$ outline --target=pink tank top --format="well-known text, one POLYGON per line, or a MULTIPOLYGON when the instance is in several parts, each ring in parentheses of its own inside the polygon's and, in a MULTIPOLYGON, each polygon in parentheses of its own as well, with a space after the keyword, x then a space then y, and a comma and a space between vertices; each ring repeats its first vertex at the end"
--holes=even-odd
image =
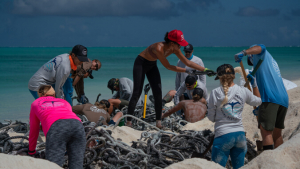
POLYGON ((72 108, 68 102, 64 100, 59 98, 55 98, 51 96, 46 96, 48 97, 41 97, 37 99, 31 104, 30 117, 30 123, 29 144, 29 150, 33 152, 36 148, 37 140, 39 134, 40 126, 40 122, 45 136, 47 136, 47 133, 51 126, 54 122, 60 119, 76 119, 80 121, 81 121, 79 117, 77 117, 75 113, 72 112, 72 108))

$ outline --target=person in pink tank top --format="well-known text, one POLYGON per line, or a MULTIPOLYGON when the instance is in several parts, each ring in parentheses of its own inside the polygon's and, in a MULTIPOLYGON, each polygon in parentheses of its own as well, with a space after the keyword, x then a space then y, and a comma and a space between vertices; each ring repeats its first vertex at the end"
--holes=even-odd
POLYGON ((31 104, 30 117, 29 147, 28 154, 32 155, 36 154, 36 150, 37 140, 39 133, 41 123, 43 131, 46 137, 46 159, 57 164, 62 167, 64 160, 64 156, 66 149, 68 154, 68 164, 69 168, 83 168, 83 163, 85 148, 86 141, 84 128, 79 117, 77 117, 75 113, 72 112, 72 108, 68 102, 64 100, 59 98, 55 98, 55 92, 51 85, 45 85, 40 87, 38 91, 39 97, 31 104))

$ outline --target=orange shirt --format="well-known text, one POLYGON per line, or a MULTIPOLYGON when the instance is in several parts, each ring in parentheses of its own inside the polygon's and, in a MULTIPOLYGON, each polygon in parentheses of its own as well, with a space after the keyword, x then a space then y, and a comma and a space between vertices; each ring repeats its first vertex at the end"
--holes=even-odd
POLYGON ((71 69, 75 71, 77 70, 77 66, 75 65, 71 56, 70 54, 69 56, 71 67, 71 69))

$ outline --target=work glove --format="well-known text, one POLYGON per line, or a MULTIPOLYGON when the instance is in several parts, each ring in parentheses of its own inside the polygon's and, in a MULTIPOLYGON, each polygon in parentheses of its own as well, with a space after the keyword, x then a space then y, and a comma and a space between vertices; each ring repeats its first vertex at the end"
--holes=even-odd
POLYGON ((206 69, 205 67, 204 72, 206 72, 209 77, 211 77, 217 74, 214 72, 214 71, 207 68, 206 69))
POLYGON ((88 103, 88 99, 85 95, 81 95, 80 99, 79 100, 80 103, 84 104, 88 103))
POLYGON ((253 113, 256 117, 258 115, 258 111, 259 107, 257 107, 257 108, 253 110, 253 113))
POLYGON ((248 73, 247 78, 250 82, 252 86, 252 88, 258 87, 257 86, 257 84, 255 76, 252 76, 251 73, 253 72, 249 71, 249 75, 248 73))
POLYGON ((235 59, 235 62, 239 62, 237 63, 241 62, 241 61, 244 55, 245 57, 247 55, 245 50, 242 51, 234 55, 235 59))

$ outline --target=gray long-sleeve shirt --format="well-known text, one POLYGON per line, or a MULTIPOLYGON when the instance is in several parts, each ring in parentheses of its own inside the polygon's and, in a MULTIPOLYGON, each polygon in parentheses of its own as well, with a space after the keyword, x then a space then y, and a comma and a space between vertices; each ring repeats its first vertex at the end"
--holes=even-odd
MULTIPOLYGON (((187 90, 186 85, 184 80, 180 86, 177 91, 174 97, 174 104, 176 105, 180 102, 179 99, 182 94, 186 91, 189 98, 190 99, 191 99, 194 97, 192 96, 194 89, 192 90, 187 90)), ((208 99, 207 89, 205 85, 199 80, 197 80, 197 86, 194 88, 201 88, 203 91, 203 98, 208 99)))
MULTIPOLYGON (((176 73, 175 86, 175 90, 177 91, 180 86, 185 80, 188 75, 187 73, 183 72, 178 72, 176 73)), ((205 67, 203 61, 198 57, 194 55, 192 56, 193 58, 189 61, 191 61, 203 67, 205 67)), ((177 66, 182 68, 186 68, 188 71, 192 70, 196 70, 187 66, 180 60, 178 60, 177 66)), ((198 79, 206 86, 206 75, 198 75, 198 79)))
POLYGON ((51 85, 55 84, 55 87, 56 97, 64 99, 63 89, 62 88, 67 78, 69 77, 71 69, 71 66, 69 58, 69 54, 61 54, 52 59, 46 63, 33 75, 29 81, 28 86, 29 89, 33 91, 38 91, 39 87, 42 85, 51 85))
POLYGON ((245 103, 246 103, 252 106, 259 106, 262 102, 260 98, 252 94, 247 88, 239 86, 235 84, 235 85, 229 88, 227 96, 228 96, 228 102, 221 107, 221 104, 225 97, 223 87, 219 87, 213 90, 212 91, 207 105, 208 109, 207 108, 208 113, 207 115, 208 119, 215 123, 215 138, 233 132, 244 131, 242 123, 242 113, 245 103))
MULTIPOLYGON (((128 78, 124 77, 123 78, 119 78, 119 92, 118 90, 116 94, 114 94, 112 98, 115 99, 117 98, 125 100, 130 101, 130 100, 132 96, 133 90, 133 81, 128 78)), ((141 99, 142 98, 140 98, 137 103, 137 105, 138 105, 142 104, 141 99)))

